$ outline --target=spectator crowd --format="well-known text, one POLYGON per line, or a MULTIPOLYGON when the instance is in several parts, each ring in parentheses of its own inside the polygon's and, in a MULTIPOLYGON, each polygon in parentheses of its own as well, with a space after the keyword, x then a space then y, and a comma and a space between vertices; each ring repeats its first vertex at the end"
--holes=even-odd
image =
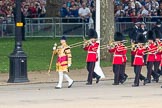
POLYGON ((114 13, 116 21, 123 22, 132 22, 143 21, 145 17, 145 20, 149 21, 153 21, 153 22, 157 20, 158 19, 160 18, 158 17, 162 17, 162 4, 161 0, 115 0, 114 5, 115 9, 114 7, 114 13))
MULTIPOLYGON (((162 17, 162 4, 161 0, 113 0, 114 2, 114 11, 115 21, 120 22, 129 22, 146 21, 152 21, 154 22, 161 17, 162 17)), ((95 21, 95 1, 97 0, 65 0, 60 10, 60 16, 64 18, 71 18, 71 17, 75 18, 75 17, 86 18, 90 17, 92 14, 92 16, 95 21), (85 17, 84 16, 85 14, 85 17)))
MULTIPOLYGON (((46 13, 46 0, 20 0, 22 1, 21 6, 22 11, 25 17, 29 18, 44 17, 45 17, 46 13)), ((14 0, 0 0, 0 20, 4 20, 4 19, 9 17, 13 17, 13 10, 15 6, 14 0)))
POLYGON ((80 18, 83 20, 81 21, 88 22, 89 22, 89 21, 91 17, 91 21, 93 18, 93 22, 95 22, 95 4, 96 0, 65 0, 60 9, 60 16, 64 18, 80 18))
POLYGON ((46 0, 24 0, 22 3, 22 12, 24 13, 25 17, 30 18, 45 17, 46 13, 46 0))
MULTIPOLYGON (((155 21, 160 18, 157 17, 162 17, 162 1, 160 0, 113 0, 114 2, 114 11, 115 21, 120 22, 132 22, 143 21, 145 17, 145 21, 155 21)), ((95 4, 96 0, 64 0, 59 12, 61 17, 66 18, 81 18, 83 21, 88 22, 89 22, 89 18, 93 18, 93 22, 95 22, 95 4)), ((22 11, 24 15, 26 18, 30 18, 45 17, 46 15, 46 0, 22 0, 22 11)), ((7 17, 13 17, 13 9, 15 5, 14 2, 14 0, 0 0, 0 20, 1 20, 7 17)))

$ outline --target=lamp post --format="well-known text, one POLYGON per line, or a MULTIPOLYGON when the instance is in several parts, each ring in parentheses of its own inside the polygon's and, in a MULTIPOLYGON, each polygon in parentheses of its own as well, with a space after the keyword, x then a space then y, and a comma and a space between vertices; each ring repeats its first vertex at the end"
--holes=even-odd
POLYGON ((9 59, 10 63, 9 72, 9 76, 8 83, 16 83, 27 82, 29 81, 27 77, 27 56, 24 52, 22 48, 22 27, 25 25, 22 23, 22 19, 21 4, 21 0, 16 0, 15 3, 16 4, 14 13, 15 23, 15 46, 14 51, 10 54, 9 59))

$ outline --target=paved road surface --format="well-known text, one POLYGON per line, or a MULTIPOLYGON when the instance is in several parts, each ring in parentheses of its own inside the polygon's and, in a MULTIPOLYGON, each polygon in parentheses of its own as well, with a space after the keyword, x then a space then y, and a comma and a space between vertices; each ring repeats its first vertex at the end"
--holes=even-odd
POLYGON ((67 83, 64 83, 64 88, 59 90, 54 89, 54 83, 44 83, 36 84, 14 85, 10 85, 0 86, 0 108, 162 108, 162 88, 160 88, 161 82, 159 83, 154 83, 144 86, 143 87, 142 82, 140 87, 134 87, 136 88, 131 87, 133 80, 129 79, 126 83, 122 85, 114 86, 112 84, 112 80, 99 81, 101 82, 98 84, 94 84, 90 86, 85 85, 85 82, 75 82, 72 88, 68 89, 67 87, 67 83))

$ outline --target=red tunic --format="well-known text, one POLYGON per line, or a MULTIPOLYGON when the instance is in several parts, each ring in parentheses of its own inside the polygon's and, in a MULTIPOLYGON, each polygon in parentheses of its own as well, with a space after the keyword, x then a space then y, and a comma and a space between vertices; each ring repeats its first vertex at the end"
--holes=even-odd
POLYGON ((144 65, 144 57, 143 59, 144 52, 145 50, 141 48, 137 48, 135 52, 134 50, 135 54, 135 56, 134 60, 133 65, 144 65))
POLYGON ((122 45, 117 45, 117 46, 111 49, 109 49, 110 54, 111 53, 114 53, 113 57, 113 61, 112 64, 122 64, 126 61, 126 57, 124 61, 124 55, 126 55, 127 49, 122 45))
MULTIPOLYGON (((162 51, 158 53, 161 53, 161 54, 160 58, 161 56, 161 61, 160 66, 162 66, 162 55, 162 51)), ((159 47, 162 47, 162 42, 160 42, 159 47)))
POLYGON ((135 55, 136 53, 133 51, 131 51, 131 55, 135 55))
POLYGON ((150 44, 147 49, 147 50, 149 53, 147 57, 147 62, 154 62, 157 58, 156 54, 157 48, 156 44, 154 43, 150 43, 150 44))
POLYGON ((161 59, 160 65, 162 68, 162 56, 161 59))
MULTIPOLYGON (((158 50, 155 56, 156 57, 155 61, 161 61, 161 52, 158 52, 158 50)), ((159 40, 157 43, 158 46, 161 46, 161 42, 159 40)))
POLYGON ((97 51, 99 44, 100 43, 94 42, 93 43, 85 47, 85 48, 83 49, 87 51, 87 55, 86 62, 96 62, 98 58, 97 57, 97 51))

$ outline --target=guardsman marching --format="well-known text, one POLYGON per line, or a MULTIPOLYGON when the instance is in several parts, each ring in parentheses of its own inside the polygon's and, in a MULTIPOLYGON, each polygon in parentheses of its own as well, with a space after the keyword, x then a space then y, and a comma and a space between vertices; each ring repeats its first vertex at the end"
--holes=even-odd
POLYGON ((157 50, 155 56, 154 69, 152 72, 152 75, 154 79, 152 80, 158 82, 159 80, 160 74, 159 65, 160 67, 161 57, 161 51, 158 50, 158 49, 161 45, 161 40, 160 42, 161 35, 160 31, 158 29, 154 29, 153 31, 155 35, 156 38, 155 43, 157 47, 157 50))
MULTIPOLYGON (((126 65, 127 59, 127 55, 126 57, 127 50, 124 51, 126 51, 123 55, 123 65, 122 65, 120 70, 121 72, 120 73, 119 82, 122 84, 125 82, 128 77, 128 76, 125 72, 126 65)), ((125 46, 122 42, 123 47, 125 47, 125 46)))
MULTIPOLYGON (((151 76, 153 71, 152 70, 154 63, 157 58, 156 54, 157 48, 157 46, 155 42, 154 43, 155 37, 154 36, 154 32, 150 30, 150 32, 149 30, 147 35, 148 43, 146 51, 148 52, 147 59, 147 83, 151 83, 151 76)), ((155 72, 154 71, 155 77, 158 81, 158 74, 155 72)))
POLYGON ((93 78, 96 78, 96 83, 98 83, 100 78, 102 78, 94 72, 95 64, 98 59, 97 54, 98 56, 97 52, 98 46, 99 48, 99 43, 95 42, 97 41, 97 32, 93 29, 89 29, 89 32, 88 37, 91 39, 87 41, 86 40, 83 46, 84 50, 87 51, 87 56, 86 60, 87 64, 87 69, 89 73, 88 74, 87 82, 86 85, 92 85, 92 82, 93 78))
POLYGON ((124 76, 121 72, 123 71, 121 71, 124 61, 123 55, 125 55, 127 51, 126 47, 124 46, 122 42, 124 38, 122 34, 120 32, 116 32, 114 38, 116 44, 113 46, 107 46, 109 52, 112 53, 113 53, 113 63, 112 61, 113 67, 114 77, 114 81, 113 85, 119 85, 119 83, 121 79, 120 80, 120 76, 121 74, 123 79, 124 77, 124 76))
POLYGON ((58 55, 56 63, 56 72, 58 72, 59 76, 59 81, 56 87, 54 88, 57 89, 61 89, 62 87, 63 78, 65 78, 68 82, 68 88, 72 88, 70 87, 72 86, 74 82, 67 74, 69 71, 69 67, 70 67, 72 63, 71 61, 72 57, 71 53, 70 48, 67 44, 66 41, 66 37, 64 36, 63 35, 60 41, 61 45, 56 48, 57 47, 53 47, 53 49, 54 53, 58 55))
MULTIPOLYGON (((159 18, 156 22, 156 25, 152 28, 153 32, 154 30, 158 31, 158 36, 161 40, 162 36, 162 28, 160 19, 159 18)), ((162 70, 159 69, 158 72, 160 74, 162 74, 162 70)))
MULTIPOLYGON (((125 53, 123 56, 123 66, 122 64, 121 69, 119 81, 122 85, 124 82, 125 82, 128 77, 128 76, 125 72, 126 67, 127 57, 125 53)), ((126 52, 127 52, 127 51, 126 50, 126 52)))
POLYGON ((141 73, 142 66, 144 65, 144 56, 145 48, 143 46, 144 41, 145 43, 145 38, 143 36, 139 36, 137 39, 137 43, 139 44, 136 44, 136 45, 133 49, 132 51, 135 52, 135 56, 133 64, 134 66, 135 77, 134 84, 133 83, 132 87, 136 87, 139 86, 139 80, 142 80, 143 78, 144 82, 143 84, 145 85, 146 83, 146 79, 141 73))

